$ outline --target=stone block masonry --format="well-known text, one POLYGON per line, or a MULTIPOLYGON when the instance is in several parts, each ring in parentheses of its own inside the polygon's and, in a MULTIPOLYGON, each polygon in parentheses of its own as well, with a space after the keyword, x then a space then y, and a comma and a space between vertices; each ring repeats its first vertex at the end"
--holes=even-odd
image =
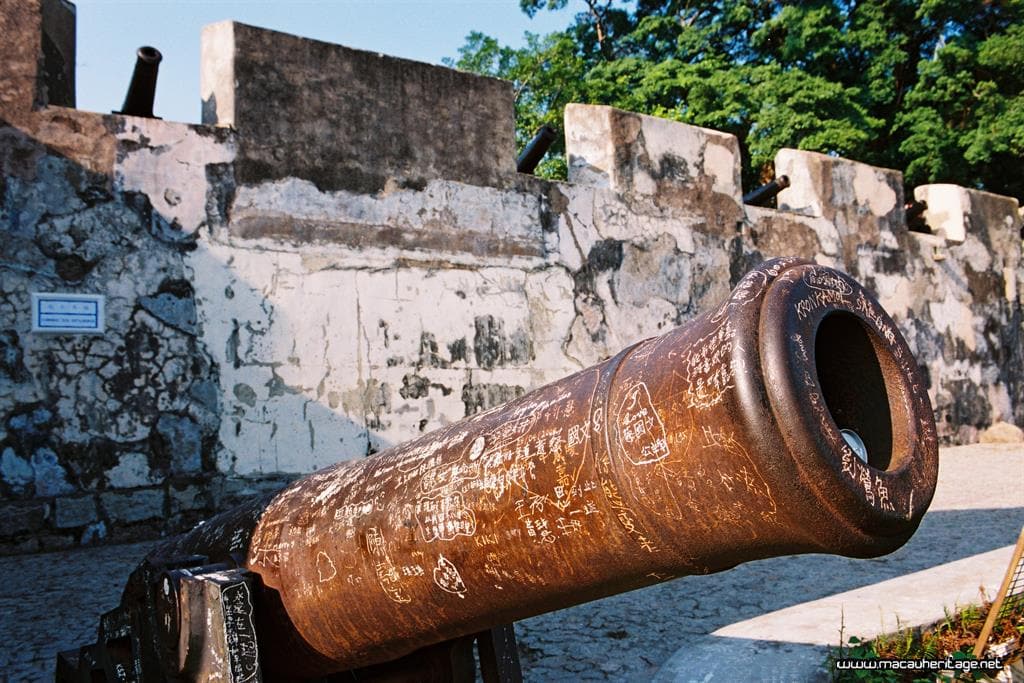
POLYGON ((933 235, 907 231, 901 173, 809 152, 780 149, 775 166, 793 180, 775 210, 742 205, 737 140, 730 135, 601 106, 571 105, 564 119, 570 181, 553 183, 514 172, 511 87, 506 83, 228 22, 204 30, 202 65, 203 126, 72 110, 73 6, 61 0, 28 0, 0 7, 0 59, 0 231, 0 553, 175 533, 252 493, 274 490, 298 474, 379 450, 516 397, 695 316, 721 300, 744 272, 767 257, 795 254, 846 270, 873 289, 901 326, 924 369, 944 441, 969 442, 993 422, 1024 423, 1021 221, 1017 200, 950 185, 915 188, 933 235), (92 293, 107 298, 104 335, 45 335, 31 332, 31 292, 92 293))

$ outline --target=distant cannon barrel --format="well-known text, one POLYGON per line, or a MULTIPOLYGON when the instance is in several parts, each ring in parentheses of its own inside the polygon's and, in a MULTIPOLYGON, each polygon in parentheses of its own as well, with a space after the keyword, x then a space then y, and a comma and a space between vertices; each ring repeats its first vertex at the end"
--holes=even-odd
POLYGON ((517 160, 517 172, 531 174, 557 138, 557 131, 549 125, 543 125, 537 131, 534 136, 526 145, 517 160))
POLYGON ((928 207, 927 202, 918 200, 912 200, 905 203, 904 207, 908 229, 917 232, 930 233, 931 231, 925 221, 924 214, 928 207))
POLYGON ((137 49, 137 59, 127 93, 121 110, 112 113, 151 118, 160 118, 154 116, 153 110, 159 65, 162 60, 161 52, 154 47, 144 46, 137 49))
MULTIPOLYGON (((722 305, 661 336, 636 343, 607 360, 512 401, 365 459, 343 462, 297 481, 281 492, 210 520, 155 550, 132 577, 121 606, 101 621, 100 645, 134 633, 126 670, 154 670, 196 676, 211 648, 210 623, 215 623, 234 670, 299 680, 396 660, 414 662, 432 647, 531 616, 687 575, 721 571, 759 558, 809 552, 871 557, 894 551, 913 535, 933 495, 937 471, 937 442, 932 410, 915 361, 894 323, 865 289, 841 272, 793 258, 769 261, 745 275, 722 305), (216 604, 225 614, 211 621, 202 604, 216 604), (202 584, 202 572, 180 568, 212 563, 202 584), (244 592, 236 580, 239 571, 251 578, 244 592)), ((103 646, 83 658, 102 659, 103 646)))
POLYGON ((783 175, 755 189, 743 196, 743 203, 758 206, 764 206, 781 191, 789 187, 790 183, 788 176, 783 175))

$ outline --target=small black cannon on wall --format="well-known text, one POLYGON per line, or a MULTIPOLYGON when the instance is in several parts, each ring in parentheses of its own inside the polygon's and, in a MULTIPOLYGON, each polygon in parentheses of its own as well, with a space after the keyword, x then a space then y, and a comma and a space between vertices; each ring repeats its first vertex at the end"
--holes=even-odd
POLYGON ((137 49, 136 55, 137 59, 127 93, 121 109, 112 113, 150 118, 161 118, 154 115, 153 110, 159 65, 162 60, 162 54, 156 48, 149 46, 143 46, 137 49))
POLYGON ((355 680, 472 680, 474 639, 479 643, 484 680, 511 681, 519 677, 511 624, 519 619, 687 575, 721 571, 757 558, 811 552, 870 557, 892 552, 912 536, 933 495, 937 471, 937 442, 931 408, 913 356, 890 318, 862 286, 841 272, 796 259, 775 259, 748 273, 721 306, 662 336, 635 343, 612 358, 510 402, 364 460, 344 462, 297 481, 282 492, 214 518, 153 551, 130 578, 119 607, 101 617, 98 643, 59 656, 58 680, 160 681, 355 680))

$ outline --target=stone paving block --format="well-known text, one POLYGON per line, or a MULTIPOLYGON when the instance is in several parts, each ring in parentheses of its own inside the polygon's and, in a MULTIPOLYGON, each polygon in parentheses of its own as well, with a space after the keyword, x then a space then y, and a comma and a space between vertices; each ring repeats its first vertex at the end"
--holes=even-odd
POLYGON ((159 418, 156 428, 163 441, 163 445, 170 455, 171 471, 176 474, 200 472, 201 466, 201 453, 202 449, 201 436, 198 425, 191 418, 164 414, 159 418))
POLYGON ((107 471, 107 484, 113 488, 133 488, 158 482, 151 475, 148 459, 145 453, 137 452, 131 452, 122 456, 118 465, 107 471))
POLYGON ((53 496, 72 493, 76 490, 67 480, 66 471, 59 463, 57 455, 53 450, 44 447, 36 450, 32 457, 32 467, 35 472, 35 490, 37 496, 53 496))
POLYGON ((162 517, 164 513, 164 507, 165 493, 163 489, 144 489, 130 492, 109 492, 101 494, 100 498, 102 506, 113 523, 119 522, 130 523, 162 517))
POLYGON ((38 532, 44 525, 49 513, 48 503, 38 501, 22 502, 21 501, 0 503, 0 535, 7 536, 13 536, 25 533, 38 532))
POLYGON ((97 517, 97 511, 95 499, 91 494, 86 496, 66 497, 56 499, 54 503, 54 524, 59 529, 64 529, 84 526, 95 521, 97 517))
POLYGON ((0 455, 0 476, 11 488, 16 493, 22 493, 26 486, 32 483, 34 479, 34 472, 31 466, 27 461, 16 454, 13 448, 7 447, 0 455))
POLYGON ((194 485, 190 485, 179 488, 173 485, 169 488, 170 506, 171 514, 177 514, 184 511, 189 511, 202 510, 210 507, 207 494, 205 489, 194 485))

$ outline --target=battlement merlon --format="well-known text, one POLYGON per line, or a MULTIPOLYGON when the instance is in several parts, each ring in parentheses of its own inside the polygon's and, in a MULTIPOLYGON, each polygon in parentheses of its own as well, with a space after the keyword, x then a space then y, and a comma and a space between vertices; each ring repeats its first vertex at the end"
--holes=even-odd
POLYGON ((673 195, 685 186, 729 198, 738 205, 742 194, 740 149, 738 139, 730 134, 651 116, 625 111, 608 106, 569 104, 565 108, 566 149, 570 182, 615 190, 621 194, 654 197, 657 203, 673 203, 673 195))
POLYGON ((244 185, 292 177, 313 181, 322 191, 343 190, 362 193, 374 193, 396 188, 422 188, 432 179, 443 179, 475 185, 503 187, 515 177, 515 145, 512 84, 508 82, 227 21, 205 27, 202 34, 201 81, 203 123, 234 127, 240 136, 235 178, 244 185))
POLYGON ((1005 252, 1019 252, 1021 219, 1019 200, 1014 198, 951 184, 930 184, 916 187, 913 194, 915 199, 926 203, 927 207, 924 211, 925 221, 935 234, 939 235, 952 244, 963 243, 970 231, 987 231, 993 247, 1005 252))

